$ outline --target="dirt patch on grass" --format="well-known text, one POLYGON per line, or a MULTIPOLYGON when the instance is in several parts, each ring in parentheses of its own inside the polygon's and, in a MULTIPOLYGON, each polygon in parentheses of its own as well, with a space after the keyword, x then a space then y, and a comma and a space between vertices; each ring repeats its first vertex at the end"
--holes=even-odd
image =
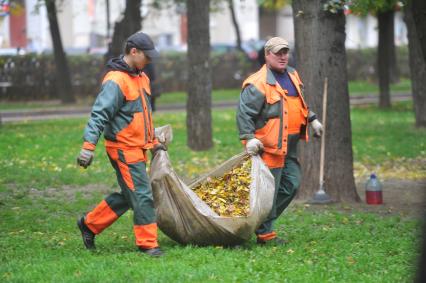
POLYGON ((376 211, 382 213, 398 213, 402 215, 417 216, 421 217, 426 211, 426 180, 422 181, 401 180, 393 179, 382 181, 383 205, 367 205, 365 201, 365 183, 357 184, 357 190, 362 200, 360 207, 361 208, 366 211, 376 211))
MULTIPOLYGON (((316 210, 326 208, 333 208, 346 211, 360 211, 371 212, 383 215, 397 215, 411 217, 423 217, 426 212, 426 180, 421 181, 415 180, 407 180, 389 179, 382 182, 383 205, 368 205, 365 201, 365 183, 356 183, 357 191, 362 201, 358 203, 339 203, 324 205, 304 205, 309 209, 316 210)), ((300 204, 304 204, 303 200, 296 203, 300 204)))
POLYGON ((70 202, 74 201, 78 198, 87 198, 91 197, 96 194, 107 195, 113 192, 118 190, 118 188, 102 184, 95 184, 84 186, 76 187, 78 186, 65 186, 58 188, 50 188, 42 189, 30 188, 26 189, 18 188, 11 184, 7 186, 7 190, 3 192, 0 192, 0 198, 5 200, 9 198, 14 199, 20 199, 26 197, 33 199, 43 198, 43 199, 55 201, 63 201, 70 202))
MULTIPOLYGON (((361 198, 361 202, 357 203, 338 203, 326 205, 306 205, 307 209, 318 210, 326 208, 333 208, 346 211, 361 211, 377 213, 383 215, 396 215, 418 217, 423 217, 426 213, 426 180, 419 181, 417 180, 404 180, 392 179, 383 181, 382 182, 384 204, 380 205, 369 205, 365 203, 365 183, 357 183, 357 189, 358 193, 361 198)), ((119 187, 103 184, 94 184, 83 186, 64 186, 60 188, 49 188, 40 190, 34 188, 30 188, 26 190, 18 189, 11 184, 8 191, 0 193, 1 199, 12 198, 19 199, 28 195, 31 198, 41 198, 59 201, 74 201, 79 198, 87 198, 97 194, 105 196, 115 191, 119 191, 119 187)), ((299 205, 305 205, 305 201, 298 200, 293 203, 299 205)))
POLYGON ((64 186, 60 188, 50 188, 39 190, 32 188, 29 191, 29 195, 32 197, 40 197, 48 199, 64 200, 69 201, 74 201, 78 196, 85 197, 90 197, 97 193, 106 195, 111 193, 116 190, 116 189, 106 185, 100 184, 93 184, 95 185, 90 185, 78 187, 74 186, 64 186))

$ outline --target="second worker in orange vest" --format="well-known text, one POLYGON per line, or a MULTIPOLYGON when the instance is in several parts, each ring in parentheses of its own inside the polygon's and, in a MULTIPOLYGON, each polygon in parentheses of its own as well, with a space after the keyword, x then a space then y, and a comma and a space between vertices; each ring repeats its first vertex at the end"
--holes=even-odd
POLYGON ((246 151, 252 155, 260 154, 265 163, 269 168, 275 179, 275 191, 273 207, 267 219, 256 231, 258 244, 285 244, 284 240, 277 237, 276 233, 273 228, 273 223, 290 203, 300 185, 301 174, 300 165, 297 159, 297 146, 299 139, 308 140, 307 125, 311 124, 317 137, 322 134, 322 126, 313 112, 309 111, 303 96, 303 84, 296 70, 288 66, 289 52, 289 46, 287 41, 279 37, 274 37, 265 42, 265 56, 266 64, 262 66, 260 70, 246 79, 243 84, 236 116, 240 139, 246 147, 246 151))
POLYGON ((146 170, 147 150, 151 150, 154 154, 158 149, 166 150, 165 146, 161 144, 155 136, 152 118, 152 109, 150 103, 151 90, 148 77, 142 70, 152 59, 159 56, 150 37, 141 31, 130 36, 125 42, 124 55, 111 59, 107 64, 107 72, 103 80, 101 90, 92 108, 91 115, 84 132, 82 149, 77 159, 79 165, 87 169, 93 159, 95 148, 102 133, 104 135, 107 154, 111 164, 115 171, 122 192, 113 192, 97 205, 94 209, 78 220, 77 224, 81 232, 84 245, 89 249, 95 249, 95 237, 112 224, 129 209, 133 209, 133 229, 137 245, 140 251, 151 256, 160 256, 164 253, 160 250, 157 240, 157 226, 152 193, 149 179, 146 170))

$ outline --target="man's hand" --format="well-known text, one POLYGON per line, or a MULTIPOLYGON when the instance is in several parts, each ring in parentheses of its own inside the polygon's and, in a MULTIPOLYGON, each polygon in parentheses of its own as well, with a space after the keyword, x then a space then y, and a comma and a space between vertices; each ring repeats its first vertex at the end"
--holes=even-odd
POLYGON ((316 119, 311 122, 311 125, 314 131, 314 136, 317 137, 321 137, 323 131, 323 127, 321 123, 317 120, 319 119, 316 119))
POLYGON ((153 157, 159 150, 167 151, 167 146, 162 143, 159 143, 155 145, 153 149, 151 149, 151 153, 153 157))
POLYGON ((246 144, 246 150, 248 154, 254 156, 252 155, 257 155, 258 153, 264 149, 264 147, 261 141, 255 138, 251 138, 253 139, 248 140, 246 144))
POLYGON ((160 132, 158 128, 155 128, 154 131, 155 134, 154 134, 156 138, 157 138, 160 143, 165 144, 167 141, 166 137, 165 136, 165 135, 158 133, 160 132))
POLYGON ((83 167, 86 169, 92 163, 94 156, 94 151, 86 149, 81 149, 79 156, 77 158, 77 163, 78 165, 83 167))
POLYGON ((171 126, 170 125, 166 125, 164 126, 158 127, 154 129, 154 134, 156 138, 157 138, 159 142, 165 145, 167 145, 171 142, 173 137, 172 134, 171 126))

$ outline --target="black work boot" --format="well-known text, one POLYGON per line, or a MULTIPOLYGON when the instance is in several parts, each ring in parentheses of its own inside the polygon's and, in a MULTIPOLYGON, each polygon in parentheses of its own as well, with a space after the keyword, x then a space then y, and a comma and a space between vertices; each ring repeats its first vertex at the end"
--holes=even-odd
POLYGON ((87 249, 95 249, 95 234, 88 228, 84 222, 84 217, 82 217, 77 221, 77 225, 81 232, 82 238, 84 244, 87 249))
POLYGON ((164 253, 159 247, 147 249, 140 247, 139 246, 139 251, 150 256, 155 257, 159 257, 164 255, 164 253))
POLYGON ((288 241, 278 237, 275 237, 275 238, 268 240, 263 240, 259 238, 257 238, 257 243, 258 245, 271 246, 283 246, 289 243, 288 242, 288 241))

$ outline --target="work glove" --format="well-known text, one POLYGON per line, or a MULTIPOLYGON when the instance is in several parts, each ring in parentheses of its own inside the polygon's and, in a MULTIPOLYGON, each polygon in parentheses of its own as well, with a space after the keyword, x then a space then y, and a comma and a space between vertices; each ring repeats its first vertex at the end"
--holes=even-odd
POLYGON ((94 151, 82 148, 79 155, 77 158, 77 163, 78 165, 83 167, 86 169, 92 163, 94 156, 94 151))
POLYGON ((323 131, 323 127, 321 123, 317 120, 319 119, 316 119, 311 122, 310 123, 314 131, 314 137, 321 137, 323 131))
POLYGON ((164 126, 158 127, 154 129, 154 134, 158 141, 163 144, 166 145, 167 145, 173 140, 173 136, 172 132, 171 125, 166 125, 164 126))
POLYGON ((165 144, 168 142, 166 136, 164 134, 160 134, 160 132, 159 128, 155 128, 154 130, 155 134, 155 136, 158 140, 160 143, 165 144))
POLYGON ((162 143, 159 143, 155 145, 153 149, 151 149, 151 152, 153 158, 155 154, 160 150, 167 151, 167 146, 162 143))
POLYGON ((256 155, 261 151, 263 151, 264 147, 261 141, 255 138, 251 138, 253 139, 248 140, 246 144, 246 152, 250 155, 256 155))

